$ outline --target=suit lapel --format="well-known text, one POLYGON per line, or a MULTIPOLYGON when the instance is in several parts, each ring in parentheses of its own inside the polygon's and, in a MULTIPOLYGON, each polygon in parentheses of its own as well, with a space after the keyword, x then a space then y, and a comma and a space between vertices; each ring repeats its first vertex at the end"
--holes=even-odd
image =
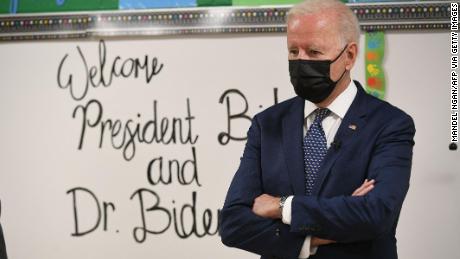
POLYGON ((331 145, 324 159, 321 167, 318 173, 318 177, 314 186, 312 193, 312 195, 317 196, 320 192, 322 187, 336 160, 344 151, 346 146, 349 145, 365 126, 366 104, 366 93, 358 81, 354 81, 358 89, 356 96, 342 121, 334 139, 335 143, 340 143, 338 148, 331 145))
POLYGON ((303 139, 304 109, 305 101, 298 97, 296 97, 288 112, 282 122, 282 137, 284 154, 286 159, 290 181, 294 195, 301 195, 305 194, 305 188, 304 163, 302 145, 303 139))

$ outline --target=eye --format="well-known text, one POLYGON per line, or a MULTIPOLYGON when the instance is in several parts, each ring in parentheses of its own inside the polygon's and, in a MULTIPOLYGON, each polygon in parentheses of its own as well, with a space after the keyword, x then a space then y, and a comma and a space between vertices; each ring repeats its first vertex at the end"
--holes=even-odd
POLYGON ((292 56, 297 56, 299 52, 298 49, 290 49, 289 51, 289 55, 292 56))
POLYGON ((322 54, 321 52, 313 49, 312 49, 309 51, 312 56, 314 56, 322 54))

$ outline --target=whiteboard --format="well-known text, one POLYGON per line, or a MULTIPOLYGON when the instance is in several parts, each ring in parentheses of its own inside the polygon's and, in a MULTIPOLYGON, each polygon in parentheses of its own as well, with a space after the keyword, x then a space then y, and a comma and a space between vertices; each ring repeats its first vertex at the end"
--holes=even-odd
MULTIPOLYGON (((258 258, 253 254, 223 246, 216 231, 218 213, 244 147, 244 138, 252 116, 275 103, 292 97, 294 93, 289 81, 285 35, 281 34, 249 35, 238 34, 217 36, 183 36, 136 39, 21 42, 0 44, 0 112, 2 121, 0 129, 1 156, 0 177, 1 220, 10 258, 258 258)), ((447 49, 449 37, 448 32, 404 33, 387 33, 387 49, 384 64, 387 77, 387 100, 414 116, 417 130, 411 188, 403 208, 398 231, 400 258, 454 258, 460 256, 455 246, 460 240, 454 229, 458 229, 460 186, 457 174, 460 170, 457 152, 449 151, 449 53, 447 49)), ((364 82, 364 61, 361 53, 353 70, 353 78, 364 82)), ((361 36, 361 52, 365 44, 361 36)))

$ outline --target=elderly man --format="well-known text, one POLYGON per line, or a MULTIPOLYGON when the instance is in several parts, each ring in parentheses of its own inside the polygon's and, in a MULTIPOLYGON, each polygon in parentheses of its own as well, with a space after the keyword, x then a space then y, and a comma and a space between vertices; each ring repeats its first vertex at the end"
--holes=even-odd
POLYGON ((224 244, 259 254, 264 258, 375 259, 397 259, 395 232, 402 204, 408 190, 415 130, 412 118, 399 109, 366 93, 358 82, 350 80, 350 72, 356 60, 359 38, 359 25, 356 17, 348 7, 339 1, 329 0, 309 0, 294 6, 288 14, 287 31, 287 42, 289 54, 289 70, 292 84, 297 96, 264 111, 254 117, 248 133, 248 138, 241 162, 229 189, 221 215, 221 236, 224 244))

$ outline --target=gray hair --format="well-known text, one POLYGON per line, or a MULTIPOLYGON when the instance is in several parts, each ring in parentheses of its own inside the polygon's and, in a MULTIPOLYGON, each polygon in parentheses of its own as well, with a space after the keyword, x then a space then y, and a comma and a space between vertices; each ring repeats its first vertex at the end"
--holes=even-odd
POLYGON ((293 18, 293 16, 299 15, 312 14, 317 14, 323 11, 328 10, 332 10, 336 11, 337 15, 337 23, 340 34, 340 39, 343 44, 352 42, 356 42, 356 44, 359 44, 360 28, 358 20, 356 16, 350 8, 343 3, 337 0, 307 0, 295 5, 291 8, 287 14, 287 21, 293 18))

